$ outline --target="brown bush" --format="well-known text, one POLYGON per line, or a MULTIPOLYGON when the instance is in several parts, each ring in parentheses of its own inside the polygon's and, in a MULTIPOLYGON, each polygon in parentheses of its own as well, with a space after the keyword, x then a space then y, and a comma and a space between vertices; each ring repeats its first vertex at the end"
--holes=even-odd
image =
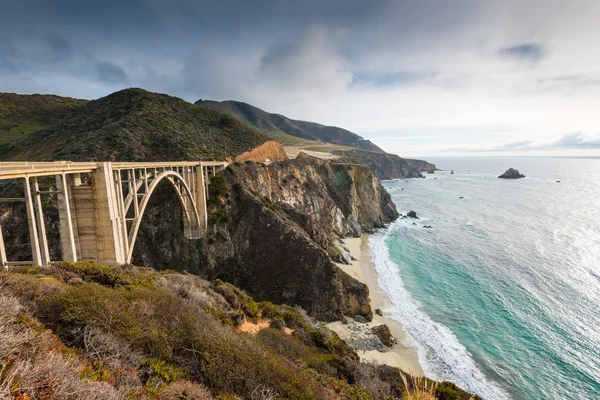
POLYGON ((213 400, 214 398, 209 390, 204 386, 200 384, 180 380, 165 387, 161 392, 159 396, 160 400, 213 400))

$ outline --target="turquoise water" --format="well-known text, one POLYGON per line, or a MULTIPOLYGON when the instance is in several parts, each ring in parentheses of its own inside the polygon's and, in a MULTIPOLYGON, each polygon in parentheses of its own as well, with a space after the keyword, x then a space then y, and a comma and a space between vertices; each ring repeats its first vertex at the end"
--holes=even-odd
POLYGON ((371 237, 370 242, 381 285, 391 298, 393 306, 387 311, 404 324, 410 343, 416 347, 426 375, 455 382, 460 386, 487 399, 600 399, 600 159, 475 157, 429 159, 440 168, 455 171, 454 176, 447 171, 428 174, 426 179, 384 181, 400 213, 416 210, 421 220, 398 220, 387 229, 371 237), (528 177, 518 180, 504 180, 495 178, 509 167, 517 168, 528 177))

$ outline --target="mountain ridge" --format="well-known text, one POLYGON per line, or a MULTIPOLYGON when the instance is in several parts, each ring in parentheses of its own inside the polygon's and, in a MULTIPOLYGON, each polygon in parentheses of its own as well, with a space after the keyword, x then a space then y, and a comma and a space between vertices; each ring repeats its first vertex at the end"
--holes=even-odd
POLYGON ((225 113, 196 106, 181 99, 164 94, 152 93, 136 87, 119 91, 99 99, 91 101, 69 113, 54 124, 27 135, 22 138, 0 146, 0 160, 34 160, 110 161, 114 160, 129 161, 193 160, 220 159, 232 158, 269 141, 268 137, 249 125, 225 113))
POLYGON ((280 114, 270 113, 247 103, 231 100, 221 102, 209 100, 199 100, 193 104, 202 107, 222 111, 241 119, 259 129, 269 136, 286 144, 286 140, 293 144, 295 138, 328 143, 384 153, 385 151, 361 136, 345 129, 333 126, 328 126, 313 122, 292 119, 280 114))

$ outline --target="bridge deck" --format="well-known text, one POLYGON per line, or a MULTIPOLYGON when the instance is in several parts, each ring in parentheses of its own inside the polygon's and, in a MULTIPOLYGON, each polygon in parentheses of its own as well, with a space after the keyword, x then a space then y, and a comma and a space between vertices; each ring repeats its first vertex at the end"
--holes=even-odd
MULTIPOLYGON (((5 179, 14 179, 27 177, 55 175, 57 173, 88 173, 98 169, 101 163, 95 162, 83 162, 57 161, 55 162, 0 162, 0 180, 5 179)), ((112 170, 135 169, 145 168, 149 169, 156 168, 172 168, 188 166, 225 166, 229 163, 218 161, 187 161, 183 162, 112 162, 112 170)))

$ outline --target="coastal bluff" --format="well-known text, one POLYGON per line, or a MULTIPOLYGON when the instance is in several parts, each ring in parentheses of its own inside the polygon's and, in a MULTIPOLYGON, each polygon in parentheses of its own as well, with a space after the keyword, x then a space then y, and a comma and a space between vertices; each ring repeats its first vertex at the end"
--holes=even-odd
POLYGON ((133 262, 138 265, 162 265, 191 272, 212 279, 220 277, 245 290, 256 299, 301 306, 312 316, 327 321, 340 319, 344 315, 353 317, 359 315, 371 320, 372 316, 367 286, 340 270, 335 262, 347 263, 340 239, 347 236, 359 237, 396 219, 398 214, 390 196, 370 168, 358 165, 334 164, 302 154, 297 159, 265 165, 251 162, 231 164, 222 174, 214 178, 211 187, 209 210, 209 230, 203 241, 187 241, 181 233, 180 223, 170 207, 179 207, 168 190, 158 199, 140 230, 133 262))

